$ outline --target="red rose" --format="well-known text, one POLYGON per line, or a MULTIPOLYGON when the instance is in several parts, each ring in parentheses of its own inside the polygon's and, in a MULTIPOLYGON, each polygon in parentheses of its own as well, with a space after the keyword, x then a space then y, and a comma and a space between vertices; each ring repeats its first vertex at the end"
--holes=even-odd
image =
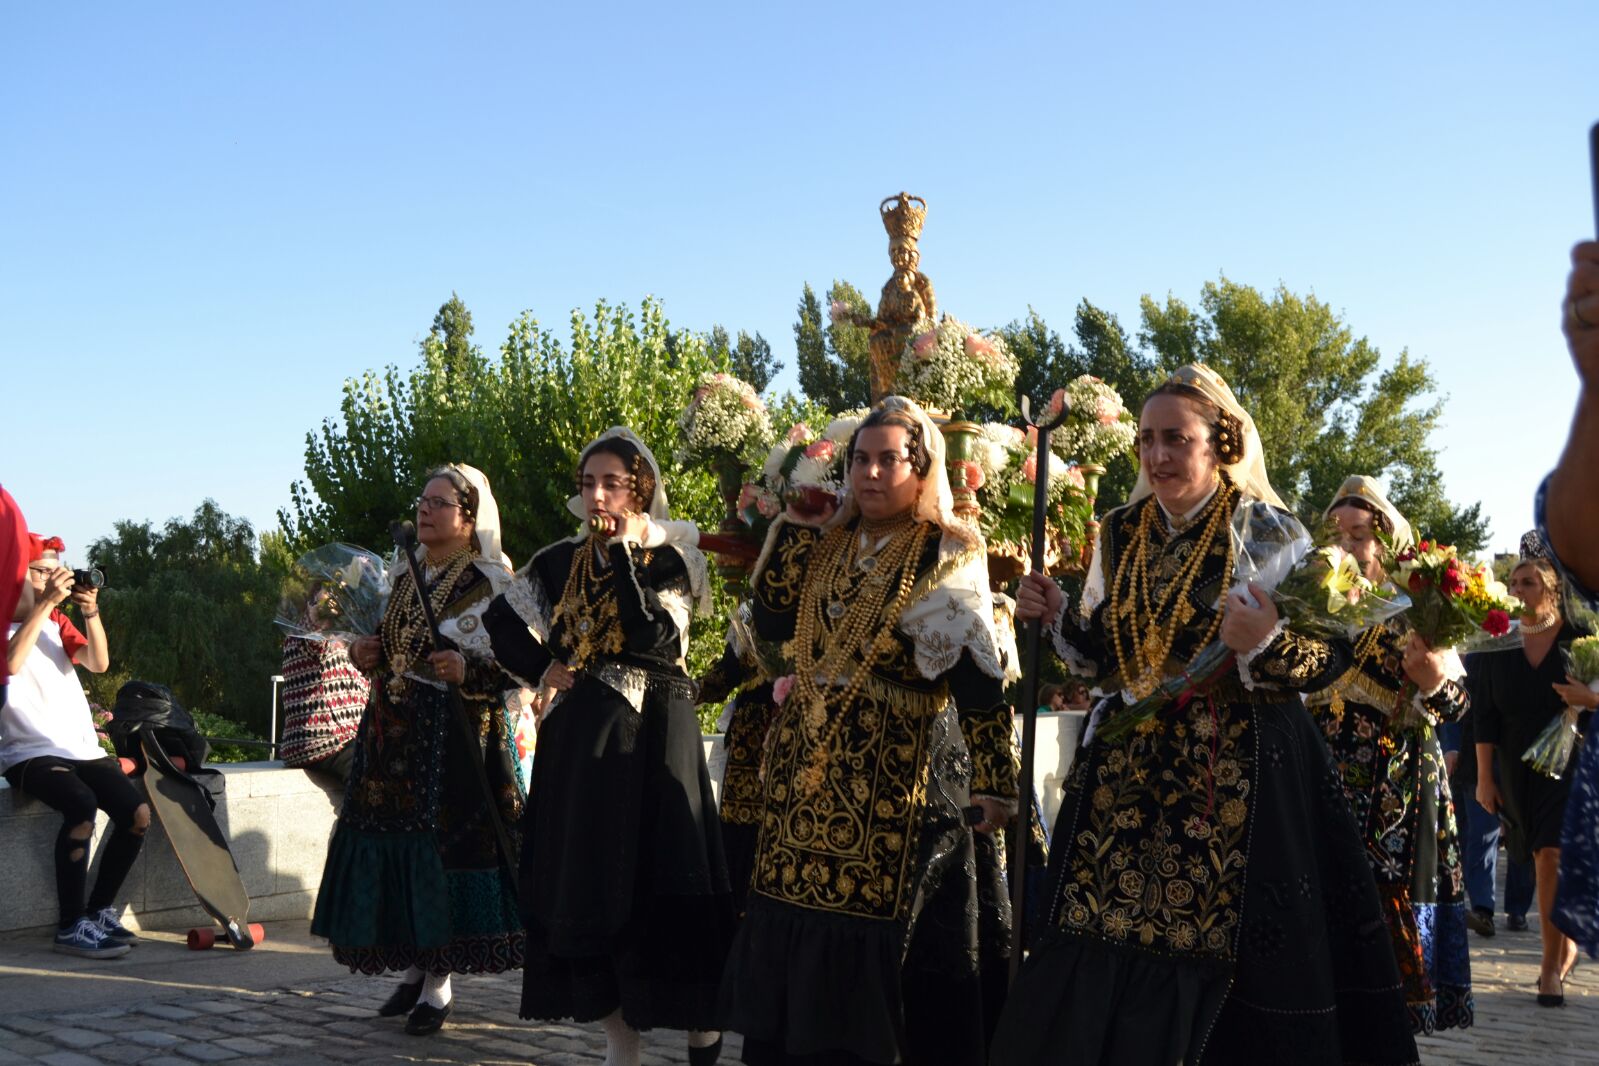
POLYGON ((1410 591, 1418 594, 1428 585, 1428 580, 1422 572, 1418 571, 1413 571, 1409 579, 1408 583, 1410 591))
POLYGON ((1505 611, 1494 609, 1489 611, 1482 625, 1483 629, 1494 637, 1505 635, 1510 629, 1510 617, 1505 611))
POLYGON ((1466 591, 1468 583, 1457 569, 1450 569, 1445 572, 1441 583, 1443 592, 1448 596, 1456 596, 1466 591))
POLYGON ((1431 545, 1430 541, 1424 539, 1419 542, 1418 549, 1424 552, 1430 550, 1431 545))

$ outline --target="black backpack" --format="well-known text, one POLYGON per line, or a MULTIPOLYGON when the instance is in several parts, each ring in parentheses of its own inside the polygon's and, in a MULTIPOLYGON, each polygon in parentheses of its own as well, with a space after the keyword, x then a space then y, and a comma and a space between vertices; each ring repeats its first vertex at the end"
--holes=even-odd
POLYGON ((117 692, 111 719, 106 728, 119 757, 131 759, 142 768, 144 760, 141 744, 141 735, 151 735, 168 758, 183 757, 191 773, 200 771, 211 747, 200 734, 192 717, 165 685, 139 680, 126 682, 117 692))

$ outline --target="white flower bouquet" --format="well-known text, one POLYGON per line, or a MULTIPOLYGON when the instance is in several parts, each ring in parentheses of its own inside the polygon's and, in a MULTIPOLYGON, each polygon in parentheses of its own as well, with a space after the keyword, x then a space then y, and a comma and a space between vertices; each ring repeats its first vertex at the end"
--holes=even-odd
POLYGON ((1080 463, 1102 465, 1133 447, 1137 436, 1137 421, 1114 388, 1097 377, 1085 374, 1073 380, 1050 401, 1052 405, 1064 403, 1068 411, 1065 422, 1055 431, 1052 439, 1062 451, 1080 463))
POLYGON ((938 323, 924 322, 903 348, 895 382, 895 390, 930 409, 949 414, 981 406, 1009 411, 1014 405, 1013 389, 1019 366, 1003 338, 996 334, 985 334, 946 314, 938 323))
POLYGON ((702 376, 690 402, 679 416, 679 447, 675 456, 682 465, 724 464, 730 461, 745 463, 753 460, 772 433, 766 407, 751 385, 729 374, 715 373, 702 376))

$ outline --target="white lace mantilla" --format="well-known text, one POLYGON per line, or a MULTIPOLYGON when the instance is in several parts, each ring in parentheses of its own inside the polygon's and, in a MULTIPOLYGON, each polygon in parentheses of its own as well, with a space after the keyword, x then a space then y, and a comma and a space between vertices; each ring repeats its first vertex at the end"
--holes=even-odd
POLYGON ((976 550, 946 536, 940 544, 938 567, 940 579, 903 611, 897 628, 914 643, 916 668, 931 681, 955 667, 963 650, 969 652, 979 669, 989 676, 1009 683, 1021 675, 1013 651, 1009 655, 996 629, 994 604, 989 587, 985 552, 980 542, 976 550))

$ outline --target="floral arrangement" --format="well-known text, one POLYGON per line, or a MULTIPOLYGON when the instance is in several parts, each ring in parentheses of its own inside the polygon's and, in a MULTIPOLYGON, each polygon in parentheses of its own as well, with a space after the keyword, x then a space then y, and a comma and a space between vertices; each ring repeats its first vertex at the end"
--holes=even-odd
POLYGON ((1393 575, 1396 584, 1409 591, 1414 604, 1409 615, 1410 627, 1433 648, 1462 647, 1510 632, 1511 617, 1522 607, 1485 564, 1473 564, 1461 559, 1454 547, 1423 539, 1413 546, 1407 545, 1390 555, 1395 561, 1393 575))
POLYGON ((784 438, 771 447, 762 466, 760 481, 743 484, 738 503, 739 515, 756 531, 762 533, 778 514, 790 510, 809 519, 824 515, 837 507, 845 488, 845 454, 852 436, 866 412, 858 410, 836 418, 818 435, 803 422, 793 425, 784 438))
POLYGON ((676 457, 681 465, 750 461, 772 434, 765 404, 749 384, 727 373, 715 373, 702 376, 690 402, 681 413, 678 421, 680 442, 676 457))
POLYGON ((1014 405, 1013 389, 1019 366, 1003 338, 996 334, 985 334, 946 314, 936 324, 924 321, 903 348, 894 387, 927 408, 949 414, 980 406, 1009 411, 1014 405))
MULTIPOLYGON (((988 544, 1020 544, 1030 539, 1038 457, 1036 429, 1024 430, 996 422, 981 425, 971 446, 971 457, 950 463, 951 484, 974 491, 980 511, 979 526, 988 544)), ((1083 473, 1060 452, 1052 435, 1047 502, 1049 527, 1055 536, 1079 545, 1092 508, 1083 473)))
POLYGON ((275 622, 290 635, 311 640, 349 642, 356 638, 377 633, 382 619, 386 592, 386 567, 382 558, 374 553, 347 543, 331 543, 301 555, 286 578, 275 622))
POLYGON ((1313 549, 1275 590, 1273 597, 1282 613, 1298 631, 1326 638, 1351 637, 1407 608, 1410 603, 1408 597, 1388 583, 1378 585, 1366 577, 1359 560, 1336 544, 1324 544, 1313 549))
POLYGON ((1063 403, 1068 411, 1066 419, 1051 437, 1058 440, 1061 450, 1081 463, 1101 465, 1133 448, 1137 435, 1137 419, 1126 407, 1119 392, 1101 379, 1085 374, 1075 379, 1051 398, 1051 408, 1057 410, 1063 403))
MULTIPOLYGON (((1522 758, 1541 774, 1557 779, 1562 777, 1580 741, 1579 720, 1582 708, 1567 706, 1546 727, 1524 753, 1522 758)), ((1588 687, 1592 691, 1599 692, 1599 637, 1589 636, 1576 639, 1563 652, 1568 675, 1573 680, 1588 687)))
POLYGON ((109 757, 116 758, 118 753, 108 733, 107 728, 113 719, 113 713, 95 701, 89 703, 94 731, 100 747, 109 757))

